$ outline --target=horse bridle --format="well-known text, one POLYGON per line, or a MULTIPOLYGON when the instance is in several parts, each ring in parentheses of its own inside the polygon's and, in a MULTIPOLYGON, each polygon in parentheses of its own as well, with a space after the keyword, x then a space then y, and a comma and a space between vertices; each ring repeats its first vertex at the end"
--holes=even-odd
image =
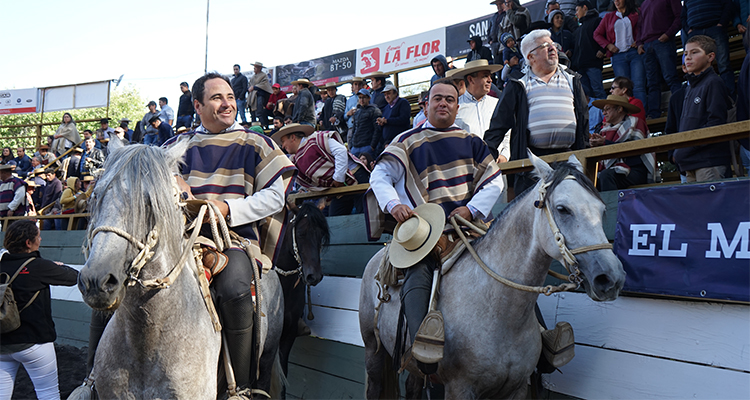
MULTIPOLYGON (((571 283, 565 283, 555 286, 550 285, 544 286, 532 286, 520 284, 509 280, 497 274, 482 261, 465 236, 458 225, 458 221, 483 235, 487 233, 458 215, 451 218, 451 222, 456 232, 479 265, 491 277, 508 286, 520 290, 542 293, 548 296, 556 292, 571 290, 577 289, 583 281, 575 255, 597 250, 611 250, 613 246, 609 243, 603 243, 579 247, 571 250, 566 246, 565 238, 556 223, 546 200, 548 189, 551 185, 551 181, 541 183, 539 189, 539 199, 534 201, 534 206, 539 209, 543 209, 546 215, 556 243, 562 255, 564 268, 569 272, 568 276, 549 270, 548 274, 562 280, 567 280, 571 283)), ((577 180, 574 176, 568 175, 563 180, 577 180)))
MULTIPOLYGON (((289 271, 282 270, 276 269, 277 273, 283 276, 290 276, 298 274, 302 275, 302 266, 303 262, 299 253, 296 237, 296 232, 297 214, 295 214, 290 221, 292 233, 293 255, 295 259, 299 266, 297 269, 289 271)), ((307 214, 305 214, 301 217, 303 218, 307 217, 307 214)))

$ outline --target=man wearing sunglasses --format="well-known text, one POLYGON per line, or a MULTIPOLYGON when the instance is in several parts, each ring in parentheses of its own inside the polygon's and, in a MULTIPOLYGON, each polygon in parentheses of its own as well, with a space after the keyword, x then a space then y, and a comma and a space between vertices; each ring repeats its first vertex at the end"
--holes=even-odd
MULTIPOLYGON (((521 51, 527 62, 528 69, 523 77, 517 79, 511 78, 502 93, 484 138, 494 156, 498 157, 498 148, 510 128, 510 160, 527 159, 527 148, 539 156, 574 150, 583 149, 588 139, 588 110, 586 97, 581 84, 580 75, 564 71, 558 65, 558 49, 550 37, 550 32, 546 30, 534 30, 525 37, 521 43, 521 51)), ((529 172, 516 174, 514 189, 516 195, 520 195, 523 191, 535 184, 536 180, 529 172)))

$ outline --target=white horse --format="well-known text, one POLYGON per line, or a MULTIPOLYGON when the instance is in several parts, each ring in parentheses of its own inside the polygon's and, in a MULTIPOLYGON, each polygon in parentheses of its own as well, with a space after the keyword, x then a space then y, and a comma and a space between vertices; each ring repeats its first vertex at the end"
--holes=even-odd
MULTIPOLYGON (((480 257, 493 272, 516 283, 535 286, 542 285, 552 260, 564 261, 562 252, 569 249, 576 255, 567 254, 576 262, 587 294, 596 301, 608 301, 616 299, 624 283, 625 275, 621 263, 610 249, 606 249, 607 239, 601 226, 605 206, 592 184, 582 173, 582 165, 573 157, 553 170, 546 162, 530 154, 539 181, 536 186, 513 201, 495 221, 486 235, 473 244, 480 257), (567 246, 562 250, 553 234, 553 225, 558 226, 567 246), (548 220, 544 207, 548 208, 555 224, 548 220)), ((534 309, 538 294, 509 287, 491 278, 466 251, 442 279, 437 305, 443 315, 445 326, 444 356, 438 367, 437 376, 445 384, 445 399, 498 398, 525 398, 528 379, 537 364, 542 347, 540 332, 534 309)), ((386 382, 393 382, 389 363, 394 350, 400 302, 398 288, 389 288, 390 301, 381 303, 378 320, 379 336, 382 342, 379 351, 376 337, 375 314, 379 293, 374 277, 383 256, 383 249, 369 261, 363 275, 359 307, 360 327, 366 351, 367 398, 371 399, 395 395, 383 392, 386 382)), ((421 375, 413 360, 407 368, 412 375, 421 375)))
MULTIPOLYGON (((214 399, 217 395, 217 370, 221 345, 221 333, 216 330, 199 287, 198 272, 192 253, 192 243, 186 240, 182 214, 172 172, 184 153, 186 144, 180 142, 167 150, 143 145, 119 146, 113 140, 104 173, 98 180, 92 199, 92 216, 89 228, 89 255, 79 277, 79 288, 86 303, 96 310, 116 310, 101 338, 94 360, 93 377, 99 398, 127 398, 214 399), (164 285, 162 279, 169 276, 171 281, 164 285), (182 270, 176 277, 174 271, 182 270)), ((274 271, 263 276, 261 340, 265 348, 262 362, 270 367, 276 355, 283 319, 283 304, 278 277, 274 271)), ((271 371, 267 368, 259 380, 267 392, 271 371)))

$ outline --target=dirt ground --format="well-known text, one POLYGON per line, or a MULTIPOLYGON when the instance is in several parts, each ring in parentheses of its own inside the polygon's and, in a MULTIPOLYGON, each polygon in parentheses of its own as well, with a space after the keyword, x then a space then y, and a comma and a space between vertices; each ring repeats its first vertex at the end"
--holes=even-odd
MULTIPOLYGON (((87 347, 80 349, 73 346, 55 344, 58 368, 58 376, 61 399, 66 399, 72 391, 82 383, 85 378, 86 370, 87 347)), ((18 371, 15 383, 12 399, 16 400, 37 399, 33 385, 22 365, 18 371)))

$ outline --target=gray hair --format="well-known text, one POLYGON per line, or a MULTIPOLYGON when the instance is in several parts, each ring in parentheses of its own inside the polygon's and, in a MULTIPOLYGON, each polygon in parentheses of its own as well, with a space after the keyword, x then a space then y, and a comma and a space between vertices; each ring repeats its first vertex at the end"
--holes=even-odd
POLYGON ((528 33, 525 37, 521 42, 520 49, 522 54, 525 59, 528 59, 528 55, 532 49, 534 49, 537 45, 537 40, 544 38, 550 38, 551 34, 549 30, 543 29, 538 29, 528 33))

